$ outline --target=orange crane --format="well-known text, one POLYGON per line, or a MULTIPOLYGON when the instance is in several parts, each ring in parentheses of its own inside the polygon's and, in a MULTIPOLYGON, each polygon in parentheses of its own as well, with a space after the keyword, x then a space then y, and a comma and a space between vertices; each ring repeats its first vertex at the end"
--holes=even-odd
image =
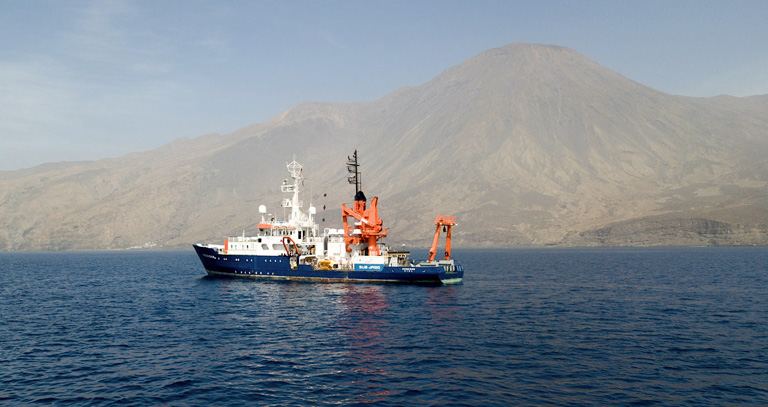
POLYGON ((374 197, 371 202, 369 208, 366 208, 366 197, 360 188, 361 184, 357 150, 355 150, 353 155, 348 157, 347 166, 349 173, 348 180, 350 184, 355 184, 356 193, 354 199, 353 208, 348 208, 342 203, 343 228, 345 237, 345 246, 347 253, 352 251, 351 245, 362 243, 367 243, 367 255, 376 256, 380 255, 380 250, 378 247, 378 240, 383 237, 387 237, 387 230, 383 228, 383 221, 379 218, 377 205, 378 197, 374 197), (359 225, 355 224, 350 224, 348 220, 349 215, 359 221, 359 225))
POLYGON ((435 222, 436 226, 436 230, 430 251, 429 262, 433 262, 435 257, 441 226, 446 232, 446 239, 445 260, 450 260, 451 250, 451 230, 452 226, 456 225, 455 218, 454 216, 437 215, 435 222))
POLYGON ((379 239, 387 236, 387 230, 383 228, 383 223, 382 219, 378 217, 378 210, 377 205, 378 197, 374 197, 371 202, 369 208, 366 208, 366 199, 361 190, 356 194, 353 208, 348 208, 342 203, 343 226, 344 230, 346 252, 352 252, 350 245, 361 243, 367 243, 367 254, 374 256, 380 255, 380 250, 377 243, 379 239), (351 224, 347 221, 349 216, 358 220, 360 224, 351 224))

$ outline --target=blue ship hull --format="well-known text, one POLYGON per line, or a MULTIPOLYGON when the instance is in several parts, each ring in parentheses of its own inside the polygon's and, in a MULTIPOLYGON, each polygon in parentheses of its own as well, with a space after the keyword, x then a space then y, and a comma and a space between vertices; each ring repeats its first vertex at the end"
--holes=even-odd
POLYGON ((455 271, 447 271, 443 266, 425 266, 393 267, 385 266, 380 270, 327 270, 315 269, 309 265, 299 265, 295 268, 291 267, 291 258, 286 256, 232 255, 220 254, 214 249, 209 247, 194 245, 195 250, 209 275, 229 276, 284 280, 302 280, 320 282, 376 282, 399 283, 428 284, 448 284, 461 282, 463 278, 463 266, 455 264, 455 271))

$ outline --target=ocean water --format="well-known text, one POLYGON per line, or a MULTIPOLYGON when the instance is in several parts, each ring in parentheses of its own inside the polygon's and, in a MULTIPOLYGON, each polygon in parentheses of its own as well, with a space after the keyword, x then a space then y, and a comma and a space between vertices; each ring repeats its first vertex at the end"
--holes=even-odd
POLYGON ((496 406, 519 405, 768 405, 768 248, 656 248, 628 249, 454 250, 467 271, 463 285, 434 287, 426 286, 304 283, 208 278, 193 252, 30 253, 0 253, 0 405, 267 405, 496 406))

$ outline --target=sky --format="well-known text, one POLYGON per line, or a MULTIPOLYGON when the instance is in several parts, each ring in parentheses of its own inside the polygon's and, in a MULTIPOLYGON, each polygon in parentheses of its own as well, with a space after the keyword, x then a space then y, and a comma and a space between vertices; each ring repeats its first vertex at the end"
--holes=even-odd
POLYGON ((46 162, 94 160, 157 148, 183 136, 191 138, 212 133, 224 134, 267 120, 302 102, 355 102, 375 100, 399 88, 424 84, 445 70, 488 49, 519 42, 566 46, 633 80, 666 93, 700 97, 720 95, 744 96, 768 94, 768 1, 645 0, 575 1, 408 0, 304 1, 206 1, 184 0, 112 1, 0 0, 0 171, 32 167, 46 162))

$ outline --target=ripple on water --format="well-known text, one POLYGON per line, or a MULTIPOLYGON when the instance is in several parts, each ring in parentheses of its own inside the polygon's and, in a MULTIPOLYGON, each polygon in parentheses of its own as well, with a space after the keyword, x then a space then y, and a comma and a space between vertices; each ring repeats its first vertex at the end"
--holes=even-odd
POLYGON ((0 274, 4 282, 0 299, 0 402, 9 404, 100 405, 124 404, 207 405, 454 405, 679 405, 768 404, 768 268, 768 248, 694 249, 642 249, 456 250, 468 272, 464 285, 441 287, 288 283, 206 278, 193 252, 0 254, 0 274))

